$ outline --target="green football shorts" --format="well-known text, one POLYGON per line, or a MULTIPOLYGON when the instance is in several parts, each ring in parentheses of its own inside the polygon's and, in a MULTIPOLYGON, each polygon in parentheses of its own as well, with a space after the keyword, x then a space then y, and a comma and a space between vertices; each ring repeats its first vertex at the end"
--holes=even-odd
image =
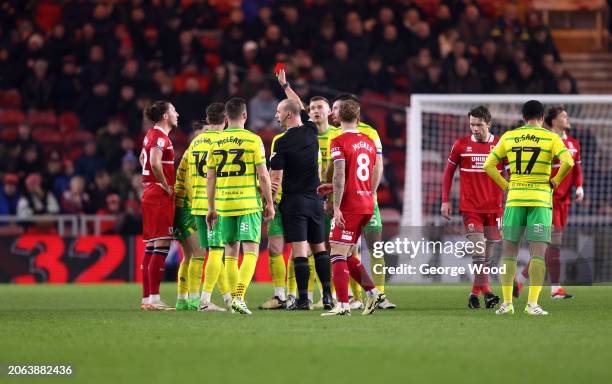
POLYGON ((382 222, 379 207, 377 202, 375 202, 373 215, 368 223, 364 228, 362 232, 382 232, 382 222))
POLYGON ((256 212, 238 216, 218 216, 219 227, 222 234, 222 239, 225 244, 240 241, 250 241, 260 243, 261 237, 262 212, 256 212))
POLYGON ((524 232, 526 231, 526 240, 530 241, 545 242, 549 243, 551 240, 552 218, 552 208, 524 206, 512 206, 505 208, 503 219, 503 239, 516 242, 520 241, 524 232))
POLYGON ((180 207, 175 207, 174 224, 174 233, 173 235, 176 240, 182 241, 188 238, 189 236, 197 231, 197 225, 196 227, 195 217, 191 213, 190 208, 180 207))
POLYGON ((198 237, 200 245, 203 249, 214 247, 223 247, 224 245, 222 238, 219 220, 215 225, 212 231, 209 231, 206 221, 206 216, 200 215, 195 215, 195 220, 197 225, 198 233, 198 237))
POLYGON ((274 219, 270 222, 267 223, 267 235, 268 237, 273 236, 283 236, 284 234, 282 222, 282 216, 280 210, 276 204, 275 203, 274 209, 275 207, 275 215, 274 219))

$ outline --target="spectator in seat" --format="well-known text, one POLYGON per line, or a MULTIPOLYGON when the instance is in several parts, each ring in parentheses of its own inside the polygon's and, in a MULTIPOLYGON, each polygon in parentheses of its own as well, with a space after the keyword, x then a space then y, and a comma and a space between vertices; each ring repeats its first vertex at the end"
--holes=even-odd
POLYGON ((111 118, 109 122, 104 130, 98 135, 97 142, 97 153, 102 154, 104 161, 109 172, 114 172, 119 170, 124 152, 122 146, 122 140, 125 135, 125 128, 121 121, 116 118, 111 118))
POLYGON ((572 79, 570 77, 566 77, 564 76, 559 79, 557 83, 558 92, 561 94, 565 95, 574 94, 578 94, 577 89, 575 89, 572 83, 572 79))
POLYGON ((449 74, 448 85, 448 91, 451 93, 477 93, 481 92, 481 82, 479 77, 473 68, 471 68, 469 61, 464 58, 459 58, 455 61, 454 71, 449 74))
POLYGON ((88 213, 95 213, 100 209, 106 207, 106 199, 108 195, 115 192, 111 188, 111 179, 109 173, 104 169, 99 169, 95 175, 94 183, 90 183, 88 188, 88 192, 91 198, 92 207, 88 213))
POLYGON ((203 111, 207 103, 208 98, 204 92, 201 92, 199 83, 197 77, 189 77, 186 82, 185 91, 181 93, 176 97, 175 104, 178 111, 180 111, 180 118, 181 122, 180 126, 187 130, 191 130, 192 124, 202 119, 203 111))
POLYGON ((48 73, 48 61, 40 59, 35 61, 32 70, 32 74, 26 81, 23 87, 22 92, 24 107, 39 110, 45 110, 51 107, 52 103, 53 79, 48 73))
POLYGON ((357 12, 349 12, 346 17, 346 26, 345 41, 347 42, 352 59, 357 60, 362 62, 366 60, 371 49, 371 38, 368 32, 364 28, 361 18, 357 12))
POLYGON ((123 200, 127 200, 129 198, 129 194, 131 190, 131 180, 136 171, 138 164, 138 159, 132 152, 128 152, 122 159, 122 165, 120 171, 114 174, 111 179, 111 188, 117 192, 123 200))
POLYGON ((119 93, 119 98, 117 108, 117 114, 126 124, 129 134, 135 135, 139 133, 143 117, 136 104, 134 87, 129 86, 122 86, 119 93))
POLYGON ((97 171, 105 168, 104 159, 97 154, 97 142, 94 140, 90 140, 85 143, 84 149, 84 153, 79 156, 75 161, 75 172, 76 174, 84 177, 88 183, 93 181, 97 171))
POLYGON ((430 51, 426 48, 421 48, 417 56, 416 57, 412 57, 407 60, 407 75, 412 83, 420 83, 424 82, 427 78, 428 67, 432 64, 432 56, 430 51))
POLYGON ((55 111, 62 112, 68 110, 72 110, 77 103, 82 90, 81 81, 75 61, 77 59, 73 56, 65 56, 62 61, 61 66, 61 72, 54 83, 53 94, 53 100, 55 111))
POLYGON ((17 211, 18 202, 20 199, 20 195, 18 186, 19 182, 18 175, 10 173, 6 173, 3 178, 3 185, 1 190, 0 188, 0 215, 16 215, 17 211))
POLYGON ((46 164, 46 171, 43 175, 43 188, 48 191, 52 192, 58 201, 61 200, 64 191, 68 189, 70 181, 70 177, 63 171, 60 152, 56 150, 50 154, 46 164))
POLYGON ((534 94, 542 93, 543 89, 542 79, 535 75, 532 65, 528 61, 524 60, 518 64, 519 76, 518 82, 519 86, 520 93, 536 93, 534 94))
POLYGON ((393 80, 390 74, 383 65, 381 58, 377 55, 372 55, 368 61, 366 74, 363 89, 382 94, 389 94, 393 88, 393 80))
POLYGON ((252 130, 257 131, 263 129, 271 129, 275 119, 276 109, 278 102, 271 90, 268 88, 262 88, 257 93, 250 101, 248 105, 248 111, 250 126, 252 130))
POLYGON ((333 58, 325 63, 324 66, 329 82, 329 87, 336 89, 343 89, 349 92, 356 93, 358 89, 358 83, 354 80, 361 78, 362 75, 361 64, 349 59, 349 48, 345 41, 337 41, 334 46, 334 53, 333 58))
POLYGON ((510 94, 515 94, 519 92, 517 85, 509 78, 508 69, 504 66, 497 66, 494 71, 493 83, 488 91, 491 93, 510 94))
POLYGON ((476 5, 471 4, 466 7, 464 12, 461 16, 458 25, 458 30, 462 40, 466 42, 469 52, 476 53, 480 47, 490 35, 491 26, 489 20, 481 16, 480 12, 476 5))
POLYGON ((91 210, 91 200, 89 194, 87 194, 85 190, 86 184, 85 179, 81 176, 73 176, 69 184, 69 189, 64 192, 61 199, 61 207, 63 212, 70 214, 80 214, 91 210))
POLYGON ((90 92, 85 92, 82 96, 77 107, 82 124, 84 128, 91 132, 95 132, 100 128, 106 125, 109 117, 114 114, 116 101, 110 93, 110 89, 108 83, 104 82, 99 82, 94 85, 90 92))
POLYGON ((27 174, 38 172, 44 169, 43 163, 43 159, 40 157, 42 153, 37 145, 30 144, 24 148, 23 155, 19 164, 19 174, 22 176, 29 175, 27 174))
POLYGON ((45 191, 42 187, 42 179, 39 173, 32 173, 25 178, 25 192, 18 201, 17 208, 17 216, 21 218, 29 218, 36 215, 53 214, 59 213, 60 209, 59 204, 51 192, 45 191))
POLYGON ((402 41, 401 42, 398 36, 397 29, 394 25, 388 25, 384 28, 382 41, 379 41, 377 45, 377 51, 386 67, 391 73, 395 73, 398 67, 404 62, 406 55, 406 47, 402 41))
POLYGON ((418 93, 446 93, 447 89, 442 73, 442 66, 436 62, 429 66, 427 70, 427 77, 424 81, 417 83, 413 84, 413 92, 418 93))
POLYGON ((120 220, 119 216, 121 213, 121 197, 117 194, 109 194, 106 199, 106 205, 102 208, 97 211, 96 214, 102 216, 115 216, 115 218, 111 220, 102 220, 100 224, 100 234, 104 235, 113 234, 117 233, 117 226, 120 220))

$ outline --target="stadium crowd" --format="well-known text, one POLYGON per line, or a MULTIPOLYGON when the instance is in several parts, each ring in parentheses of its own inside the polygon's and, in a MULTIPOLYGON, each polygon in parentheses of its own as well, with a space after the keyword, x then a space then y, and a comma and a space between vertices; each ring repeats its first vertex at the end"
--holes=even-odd
POLYGON ((16 214, 22 217, 45 213, 122 213, 137 219, 128 219, 126 227, 138 234, 139 197, 142 189, 137 158, 143 133, 151 125, 143 121, 142 110, 157 98, 170 99, 180 113, 179 131, 172 134, 180 157, 194 125, 200 124, 206 104, 238 95, 249 100, 249 128, 259 133, 267 145, 279 128, 273 118, 281 95, 273 85, 272 69, 277 61, 287 62, 287 71, 297 80, 293 87, 304 100, 315 94, 331 97, 341 91, 361 95, 366 120, 377 128, 385 146, 385 176, 379 198, 381 206, 400 207, 405 142, 403 109, 410 93, 577 93, 576 82, 564 69, 549 32, 536 12, 526 11, 509 2, 501 8, 496 1, 409 0, 387 1, 356 0, 266 1, 223 2, 186 0, 75 1, 0 1, 0 174, 0 214, 16 214))

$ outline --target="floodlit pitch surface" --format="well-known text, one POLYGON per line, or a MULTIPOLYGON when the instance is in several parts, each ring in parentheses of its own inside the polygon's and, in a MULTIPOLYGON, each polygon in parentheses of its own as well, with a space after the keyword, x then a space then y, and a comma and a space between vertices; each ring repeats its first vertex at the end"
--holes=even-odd
MULTIPOLYGON (((259 311, 255 308, 273 291, 268 284, 252 284, 246 297, 254 312, 251 317, 226 313, 168 312, 141 312, 138 308, 140 290, 138 285, 70 285, 0 286, 0 314, 1 336, 0 361, 2 382, 7 379, 7 364, 71 364, 74 371, 73 377, 21 378, 8 379, 15 382, 132 383, 354 383, 374 380, 378 383, 584 383, 608 382, 611 374, 610 355, 612 348, 612 286, 569 287, 574 299, 557 302, 545 297, 540 304, 551 313, 546 317, 530 317, 523 313, 527 292, 515 303, 516 315, 499 317, 490 310, 470 310, 466 308, 468 287, 415 286, 389 287, 387 294, 400 308, 365 317, 355 310, 350 318, 320 318, 320 312, 259 311)), ((174 284, 163 284, 161 297, 174 304, 174 284)))

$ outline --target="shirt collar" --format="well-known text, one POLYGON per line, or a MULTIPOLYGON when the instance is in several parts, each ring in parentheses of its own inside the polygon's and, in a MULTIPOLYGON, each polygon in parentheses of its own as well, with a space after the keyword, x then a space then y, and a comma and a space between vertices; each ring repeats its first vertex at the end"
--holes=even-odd
MULTIPOLYGON (((487 141, 486 142, 488 143, 493 142, 494 138, 494 135, 490 133, 489 132, 489 137, 487 141)), ((479 142, 475 139, 474 135, 471 135, 471 141, 474 142, 479 142)))

